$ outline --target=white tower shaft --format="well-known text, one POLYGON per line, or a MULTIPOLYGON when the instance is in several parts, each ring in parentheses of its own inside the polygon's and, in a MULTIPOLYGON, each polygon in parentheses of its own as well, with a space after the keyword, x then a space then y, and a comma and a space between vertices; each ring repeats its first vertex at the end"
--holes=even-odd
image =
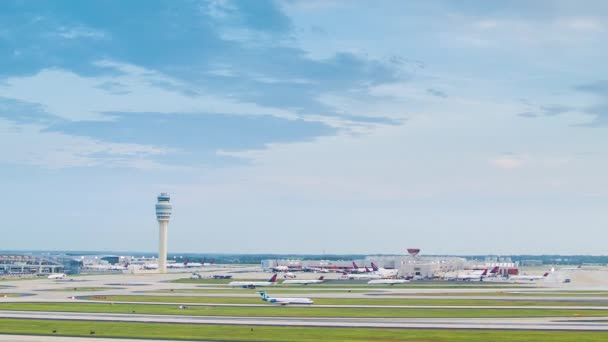
POLYGON ((167 246, 168 224, 168 220, 159 220, 159 250, 158 269, 160 273, 167 273, 167 246))
POLYGON ((170 202, 170 196, 166 193, 161 193, 157 198, 157 202, 155 207, 156 211, 156 215, 159 225, 159 247, 158 270, 161 273, 167 273, 167 247, 168 225, 172 211, 172 206, 170 202))

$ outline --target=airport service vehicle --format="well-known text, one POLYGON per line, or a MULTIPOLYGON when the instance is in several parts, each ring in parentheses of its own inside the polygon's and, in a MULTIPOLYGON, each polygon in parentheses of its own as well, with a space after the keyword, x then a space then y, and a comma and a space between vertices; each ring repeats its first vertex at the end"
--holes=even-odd
POLYGON ((67 275, 64 273, 53 273, 48 276, 48 279, 62 279, 66 277, 67 275))
POLYGON ((355 274, 343 272, 341 278, 352 279, 382 279, 382 276, 378 274, 371 273, 355 274))
POLYGON ((275 303, 283 305, 292 304, 313 304, 313 300, 309 298, 285 298, 287 297, 277 298, 270 297, 263 291, 259 291, 258 293, 260 294, 263 300, 271 303, 275 303))
POLYGON ((293 279, 283 281, 282 284, 298 284, 302 285, 315 284, 321 283, 324 281, 324 277, 322 276, 317 279, 306 280, 302 279, 297 280, 293 279))
POLYGON ((514 281, 522 280, 531 281, 543 279, 549 275, 551 273, 547 272, 542 275, 518 275, 510 276, 509 275, 508 280, 516 280, 514 281))
POLYGON ((368 284, 386 284, 390 285, 401 284, 409 283, 410 281, 411 280, 403 279, 373 279, 368 281, 368 284))
POLYGON ((234 281, 229 283, 228 285, 231 286, 236 287, 251 288, 255 288, 259 286, 263 287, 264 286, 271 286, 276 284, 277 274, 275 274, 267 281, 234 281))
POLYGON ((283 276, 285 278, 296 278, 296 275, 294 273, 290 272, 286 272, 283 276))
POLYGON ((381 275, 384 278, 396 277, 398 273, 398 270, 394 269, 388 269, 380 268, 372 262, 371 265, 374 273, 381 275))

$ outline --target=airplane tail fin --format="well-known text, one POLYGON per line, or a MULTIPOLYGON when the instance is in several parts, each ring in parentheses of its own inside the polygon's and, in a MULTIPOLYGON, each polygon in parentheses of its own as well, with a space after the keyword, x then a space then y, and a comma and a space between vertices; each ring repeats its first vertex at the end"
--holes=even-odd
POLYGON ((276 272, 269 280, 269 282, 273 283, 276 282, 277 276, 276 272))
POLYGON ((377 265, 376 265, 372 262, 371 264, 373 271, 378 271, 378 269, 377 265))
POLYGON ((366 274, 367 273, 371 272, 370 271, 367 266, 364 266, 366 274))
POLYGON ((496 274, 498 272, 499 268, 500 267, 496 266, 489 272, 492 274, 496 274))
POLYGON ((486 276, 488 272, 488 271, 486 268, 481 275, 484 276, 486 276))
POLYGON ((266 300, 267 296, 265 292, 266 291, 258 291, 258 292, 261 296, 263 299, 264 300, 266 300))
POLYGON ((324 280, 324 276, 321 276, 317 279, 320 280, 324 280))
POLYGON ((547 272, 543 274, 543 277, 547 277, 549 274, 549 272, 547 272))
POLYGON ((344 271, 340 272, 343 274, 341 275, 348 275, 348 273, 344 271))
POLYGON ((354 268, 354 269, 358 269, 359 268, 355 262, 353 260, 352 264, 354 268))

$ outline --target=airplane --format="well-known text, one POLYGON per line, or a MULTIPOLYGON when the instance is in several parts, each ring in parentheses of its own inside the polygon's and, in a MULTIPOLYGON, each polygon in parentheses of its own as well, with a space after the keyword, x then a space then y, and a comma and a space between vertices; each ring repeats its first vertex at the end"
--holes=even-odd
POLYGON ((64 273, 55 273, 51 274, 46 278, 51 279, 62 279, 66 277, 67 275, 64 273))
POLYGON ((230 286, 248 288, 254 288, 258 286, 271 286, 276 284, 277 275, 276 273, 267 281, 234 281, 229 283, 228 285, 230 286))
POLYGON ((551 272, 547 272, 542 275, 516 275, 510 276, 509 275, 508 280, 526 280, 530 281, 539 280, 546 278, 550 273, 551 272))
POLYGON ((375 273, 380 275, 386 278, 392 277, 396 277, 398 273, 398 270, 394 269, 390 269, 380 268, 372 262, 371 264, 372 268, 375 273))
POLYGON ((411 281, 407 279, 373 279, 368 281, 368 284, 386 284, 391 285, 408 283, 411 281))
POLYGON ((582 265, 580 265, 576 267, 567 267, 561 268, 558 270, 582 270, 582 265))
POLYGON ((201 267, 205 264, 202 263, 194 262, 185 261, 184 264, 185 267, 190 268, 194 268, 201 267))
POLYGON ((488 271, 489 270, 486 269, 482 270, 474 270, 473 272, 465 273, 461 273, 457 275, 455 279, 458 280, 468 281, 473 280, 477 280, 482 281, 487 275, 488 271))
POLYGON ((281 265, 283 266, 276 266, 272 267, 272 270, 275 272, 288 272, 289 269, 288 266, 281 265))
POLYGON ((355 274, 343 272, 342 274, 342 278, 353 279, 382 279, 382 276, 378 274, 371 273, 355 274))
POLYGON ((353 267, 350 271, 352 273, 369 273, 370 271, 365 265, 364 268, 357 267, 359 266, 353 261, 352 263, 353 267))
POLYGON ((298 280, 292 279, 283 281, 282 285, 283 284, 297 284, 304 285, 321 283, 324 281, 324 277, 322 276, 317 279, 311 280, 306 280, 302 279, 298 280))
POLYGON ((292 304, 311 304, 315 303, 309 298, 276 298, 270 297, 263 291, 259 291, 258 293, 260 294, 263 300, 271 303, 275 303, 283 305, 292 304))
POLYGON ((144 269, 149 270, 155 270, 159 268, 158 264, 155 264, 152 263, 148 264, 144 264, 144 269))

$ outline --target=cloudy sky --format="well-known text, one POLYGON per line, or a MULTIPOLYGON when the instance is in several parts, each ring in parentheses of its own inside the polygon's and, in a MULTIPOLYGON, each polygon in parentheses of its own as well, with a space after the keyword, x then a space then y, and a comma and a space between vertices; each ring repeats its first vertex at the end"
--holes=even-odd
POLYGON ((4 219, 0 249, 155 250, 158 238, 154 207, 156 193, 170 191, 174 207, 168 246, 172 252, 290 253, 403 253, 406 247, 418 247, 427 253, 518 253, 605 254, 608 222, 608 1, 590 1, 315 1, 6 1, 0 2, 0 204, 4 219))

